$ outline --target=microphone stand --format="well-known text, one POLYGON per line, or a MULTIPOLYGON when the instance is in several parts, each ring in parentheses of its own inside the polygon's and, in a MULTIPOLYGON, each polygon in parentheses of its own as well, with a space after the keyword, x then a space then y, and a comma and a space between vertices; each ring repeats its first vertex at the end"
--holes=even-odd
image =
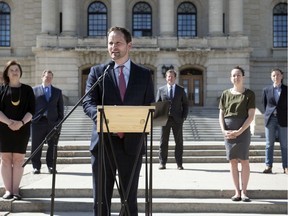
MULTIPOLYGON (((105 76, 109 68, 113 67, 115 62, 111 61, 106 68, 103 73, 91 87, 79 100, 64 118, 51 130, 42 142, 37 148, 23 164, 22 167, 25 167, 29 162, 35 155, 43 146, 46 143, 52 138, 57 139, 59 138, 61 127, 62 125, 84 99, 102 80, 105 76)), ((54 216, 54 205, 55 193, 56 173, 57 152, 58 145, 57 141, 53 147, 53 171, 52 182, 51 203, 51 209, 50 216, 54 216)))

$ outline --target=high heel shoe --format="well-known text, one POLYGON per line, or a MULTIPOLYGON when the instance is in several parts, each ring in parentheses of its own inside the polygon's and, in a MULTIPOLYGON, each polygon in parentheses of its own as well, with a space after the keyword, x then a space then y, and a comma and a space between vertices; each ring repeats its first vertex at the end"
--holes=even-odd
POLYGON ((13 195, 8 192, 7 192, 1 197, 4 199, 12 199, 13 197, 13 195))
POLYGON ((245 202, 250 202, 251 201, 250 198, 245 195, 242 195, 242 201, 245 202))
POLYGON ((230 200, 235 201, 241 201, 241 197, 236 195, 230 198, 232 199, 230 200))
POLYGON ((21 195, 17 194, 14 194, 13 197, 14 200, 21 200, 22 199, 21 195))

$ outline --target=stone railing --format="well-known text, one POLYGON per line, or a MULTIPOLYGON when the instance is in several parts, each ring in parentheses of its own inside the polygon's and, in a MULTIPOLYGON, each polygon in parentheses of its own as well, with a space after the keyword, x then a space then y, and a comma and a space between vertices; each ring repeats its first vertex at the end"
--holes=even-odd
POLYGON ((251 132, 251 133, 254 137, 255 136, 265 137, 265 129, 264 120, 264 116, 258 108, 256 108, 255 117, 252 123, 251 124, 251 128, 250 126, 251 132))

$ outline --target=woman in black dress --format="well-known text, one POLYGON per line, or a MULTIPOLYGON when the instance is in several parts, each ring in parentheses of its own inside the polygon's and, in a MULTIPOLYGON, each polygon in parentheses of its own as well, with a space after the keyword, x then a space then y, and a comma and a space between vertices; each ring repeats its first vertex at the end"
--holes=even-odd
POLYGON ((1 164, 0 169, 6 193, 3 195, 3 199, 21 199, 19 192, 19 187, 23 174, 24 168, 21 166, 23 165, 30 134, 30 122, 34 113, 35 107, 35 99, 33 91, 31 87, 20 82, 20 79, 22 75, 22 69, 19 63, 15 61, 8 61, 5 67, 3 74, 4 84, 1 88, 0 95, 0 144, 1 164))
POLYGON ((224 90, 221 96, 219 106, 219 121, 222 132, 224 136, 227 159, 230 163, 230 169, 232 176, 235 189, 235 195, 231 198, 233 202, 242 200, 249 203, 250 199, 247 195, 247 187, 250 174, 249 155, 250 137, 251 139, 250 125, 254 118, 255 112, 255 95, 253 91, 244 87, 243 83, 244 79, 244 70, 238 66, 232 69, 230 79, 233 85, 231 89, 224 90), (241 180, 242 192, 240 189, 240 182, 238 166, 238 161, 240 161, 242 169, 241 170, 241 180))

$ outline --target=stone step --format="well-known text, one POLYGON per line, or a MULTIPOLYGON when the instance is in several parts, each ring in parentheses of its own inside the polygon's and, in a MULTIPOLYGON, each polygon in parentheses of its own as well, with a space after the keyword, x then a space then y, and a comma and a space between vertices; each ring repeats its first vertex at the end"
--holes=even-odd
MULTIPOLYGON (((236 203, 226 199, 200 198, 185 198, 187 199, 179 198, 152 198, 152 206, 153 212, 185 213, 214 212, 229 213, 233 212, 242 213, 261 213, 265 212, 265 214, 287 214, 287 203, 282 199, 253 199, 253 202, 249 203, 239 202, 236 203), (273 204, 277 202, 277 205, 273 204)), ((71 211, 78 212, 90 210, 93 208, 93 202, 91 198, 59 198, 55 199, 54 211, 71 211)), ((26 212, 42 212, 49 211, 51 208, 50 198, 30 198, 22 201, 15 201, 11 202, 11 207, 14 213, 23 211, 24 208, 26 212)), ((113 199, 111 209, 114 212, 119 212, 121 205, 119 199, 113 199)), ((145 212, 145 198, 138 198, 138 207, 140 212, 145 212)))
MULTIPOLYGON (((210 213, 211 212, 199 213, 157 213, 153 212, 153 216, 263 216, 263 214, 261 213, 220 213, 216 212, 210 213)), ((5 216, 9 214, 9 216, 42 216, 51 215, 50 211, 44 212, 37 212, 21 213, 17 213, 1 212, 0 210, 0 216, 5 215, 5 216)), ((67 211, 65 212, 54 212, 54 215, 61 216, 91 216, 91 212, 75 212, 67 211)), ((288 214, 269 214, 269 216, 285 216, 288 214)), ((117 216, 120 214, 112 211, 111 216, 117 216)), ((146 213, 140 213, 137 215, 141 216, 145 216, 148 214, 146 213)))
MULTIPOLYGON (((230 197, 234 194, 231 177, 229 171, 229 165, 227 162, 222 164, 204 164, 198 163, 186 165, 184 170, 179 171, 173 166, 168 164, 166 170, 157 170, 157 165, 153 165, 153 176, 152 205, 153 213, 168 213, 163 215, 182 216, 186 214, 197 214, 201 213, 206 216, 209 213, 221 213, 225 216, 227 213, 249 214, 287 214, 287 185, 282 183, 288 179, 282 172, 280 163, 275 163, 273 168, 274 174, 270 175, 260 173, 264 166, 256 163, 251 163, 251 173, 249 187, 249 196, 252 201, 248 203, 231 201, 230 197)), ((56 177, 55 200, 55 212, 77 212, 79 216, 88 212, 91 216, 93 206, 92 199, 91 164, 75 165, 60 165, 56 177)), ((8 201, 0 200, 1 210, 14 213, 10 215, 26 212, 29 216, 36 212, 49 212, 51 205, 51 185, 52 175, 45 173, 44 167, 40 175, 32 175, 32 167, 25 167, 25 173, 21 185, 21 193, 23 197, 23 201, 8 201)), ((145 209, 145 170, 143 165, 139 180, 139 194, 138 192, 139 211, 144 215, 145 209)), ((118 191, 115 187, 112 209, 113 212, 119 212, 120 204, 118 191)), ((4 188, 0 188, 0 194, 4 193, 4 188)))
MULTIPOLYGON (((226 157, 225 149, 223 144, 211 144, 203 142, 202 144, 190 144, 184 145, 183 160, 184 163, 223 163, 227 162, 226 157)), ((68 141, 66 141, 65 144, 59 143, 58 148, 57 163, 62 164, 66 164, 73 163, 77 164, 88 163, 90 162, 90 158, 89 145, 85 141, 82 145, 80 141, 78 144, 70 145, 68 141)), ((264 163, 265 159, 265 148, 264 143, 258 143, 256 142, 251 144, 250 149, 250 162, 259 163, 264 163)), ((175 163, 174 154, 175 144, 170 144, 168 152, 168 163, 175 163)), ((153 163, 158 163, 159 161, 158 157, 159 153, 159 145, 153 145, 152 160, 153 163)), ((276 144, 274 151, 274 162, 281 162, 281 155, 280 146, 276 144)), ((45 163, 45 158, 47 147, 47 145, 44 145, 42 153, 42 162, 45 163)), ((31 145, 29 144, 27 149, 26 160, 30 155, 31 145)), ((149 157, 150 155, 150 144, 148 147, 149 157)))
MULTIPOLYGON (((226 158, 220 157, 191 157, 187 158, 183 157, 183 162, 184 164, 191 163, 223 163, 227 162, 226 158)), ((85 164, 91 162, 91 158, 89 157, 68 157, 62 158, 58 157, 57 160, 57 164, 85 164)), ((264 157, 251 157, 250 160, 250 162, 255 163, 264 163, 265 160, 264 157)), ((175 159, 173 157, 169 157, 167 163, 167 164, 171 163, 175 163, 175 159)), ((158 157, 154 157, 152 160, 152 163, 159 163, 159 159, 158 157)), ((274 162, 282 162, 281 157, 274 157, 274 162)), ((45 164, 45 158, 41 159, 42 163, 45 164)), ((27 163, 30 164, 31 164, 31 162, 27 163)))
MULTIPOLYGON (((183 152, 183 156, 188 158, 189 157, 200 157, 207 156, 211 157, 215 156, 216 157, 220 156, 224 157, 226 156, 225 151, 226 150, 186 150, 183 152)), ((65 157, 90 157, 91 153, 89 151, 85 150, 58 150, 57 155, 58 158, 65 157)), ((257 156, 265 156, 265 150, 260 150, 255 151, 250 151, 250 157, 257 156)), ((174 150, 170 149, 172 150, 168 150, 168 157, 174 157, 174 150)), ((157 158, 159 154, 158 150, 154 150, 152 156, 157 158)), ((274 157, 281 156, 281 154, 280 150, 276 152, 274 149, 274 157)), ((43 155, 46 155, 46 150, 42 151, 43 155)), ((27 152, 26 157, 27 157, 31 154, 27 152)))
MULTIPOLYGON (((232 190, 224 189, 188 189, 190 190, 184 189, 165 189, 153 188, 153 198, 200 198, 211 198, 215 199, 220 198, 226 198, 230 196, 233 192, 232 190)), ((69 191, 65 188, 55 188, 55 198, 92 198, 92 192, 91 187, 84 187, 80 188, 69 188, 69 191)), ((249 190, 249 196, 254 198, 252 200, 263 199, 287 199, 287 190, 259 190, 255 189, 253 190, 249 190)), ((46 198, 51 196, 51 188, 24 188, 20 190, 23 197, 34 198, 46 198)), ((145 189, 141 188, 138 191, 138 198, 145 198, 145 189)), ((114 198, 119 198, 119 194, 116 188, 114 190, 114 198)))

